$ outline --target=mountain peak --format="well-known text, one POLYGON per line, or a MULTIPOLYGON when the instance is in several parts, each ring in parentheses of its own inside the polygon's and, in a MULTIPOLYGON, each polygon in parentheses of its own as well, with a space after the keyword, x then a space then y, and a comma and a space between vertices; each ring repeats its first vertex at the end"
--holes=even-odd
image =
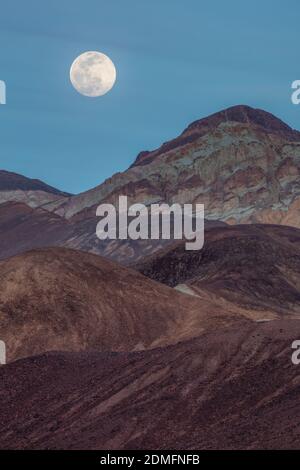
POLYGON ((187 128, 183 133, 184 134, 189 131, 203 127, 209 127, 214 128, 223 122, 235 122, 252 124, 260 126, 269 131, 297 132, 281 120, 272 114, 261 109, 255 108, 245 105, 236 105, 223 110, 222 110, 207 117, 193 122, 187 128))
POLYGON ((269 134, 276 134, 290 141, 300 141, 300 131, 294 130, 280 119, 268 112, 261 109, 257 109, 246 105, 236 105, 220 111, 209 116, 192 122, 178 137, 165 143, 157 149, 151 152, 140 152, 132 166, 133 167, 147 164, 154 160, 157 156, 176 148, 192 142, 212 131, 221 124, 227 122, 234 122, 252 125, 261 127, 263 131, 269 134))

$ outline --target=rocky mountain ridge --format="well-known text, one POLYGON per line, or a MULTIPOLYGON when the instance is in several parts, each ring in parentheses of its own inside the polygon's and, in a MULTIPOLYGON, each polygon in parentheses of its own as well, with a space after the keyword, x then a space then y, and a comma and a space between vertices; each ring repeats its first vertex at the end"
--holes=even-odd
POLYGON ((177 138, 164 144, 157 150, 140 154, 132 166, 125 172, 116 174, 97 187, 78 195, 69 196, 64 193, 49 190, 39 183, 24 190, 19 177, 15 181, 13 191, 7 187, 7 175, 0 174, 0 220, 4 213, 3 231, 4 243, 0 258, 23 251, 24 245, 30 248, 53 245, 65 246, 104 255, 122 261, 134 262, 145 248, 153 250, 161 246, 149 246, 139 242, 123 241, 100 242, 96 236, 96 208, 100 203, 109 202, 117 205, 119 195, 128 195, 129 203, 138 202, 149 204, 156 202, 205 204, 205 219, 222 221, 229 224, 256 223, 278 224, 300 227, 300 133, 267 112, 245 106, 236 106, 194 122, 177 138), (18 240, 14 231, 14 245, 10 244, 7 234, 21 224, 31 238, 18 240), (13 213, 7 216, 14 206, 4 206, 15 203, 24 205, 22 212, 19 204, 15 219, 13 213), (34 209, 29 218, 26 205, 34 209), (39 223, 42 218, 43 224, 40 230, 39 223), (5 176, 6 186, 1 181, 5 176))
POLYGON ((163 145, 157 150, 140 154, 133 165, 125 172, 114 175, 98 187, 64 201, 55 211, 65 218, 80 217, 90 210, 94 211, 97 204, 104 202, 116 203, 119 195, 126 194, 131 202, 141 202, 147 204, 155 202, 204 203, 207 218, 231 223, 270 222, 296 226, 300 224, 299 180, 300 166, 300 133, 294 130, 270 113, 245 106, 235 106, 192 124, 177 138, 163 145))

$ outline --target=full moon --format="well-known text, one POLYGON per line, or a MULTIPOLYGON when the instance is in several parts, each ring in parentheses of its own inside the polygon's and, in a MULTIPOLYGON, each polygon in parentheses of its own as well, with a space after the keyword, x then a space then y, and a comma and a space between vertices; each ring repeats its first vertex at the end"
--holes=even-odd
POLYGON ((76 58, 72 64, 70 71, 70 80, 75 89, 84 96, 93 97, 101 96, 107 93, 114 85, 116 78, 116 70, 114 65, 110 58, 104 54, 96 51, 89 51, 83 53, 76 58))

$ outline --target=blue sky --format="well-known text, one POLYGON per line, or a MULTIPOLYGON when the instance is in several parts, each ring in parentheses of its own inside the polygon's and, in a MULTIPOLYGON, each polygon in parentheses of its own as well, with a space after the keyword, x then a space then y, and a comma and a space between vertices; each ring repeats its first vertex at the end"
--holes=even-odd
POLYGON ((292 126, 300 130, 300 106, 291 105, 291 82, 300 78, 299 48, 300 40, 300 4, 298 0, 251 0, 222 0, 211 2, 199 0, 53 0, 47 2, 38 0, 11 0, 1 4, 0 27, 0 79, 5 80, 7 87, 7 106, 0 106, 0 168, 41 179, 52 185, 64 190, 77 193, 95 186, 114 173, 126 169, 141 150, 150 150, 177 135, 192 121, 234 104, 246 104, 271 111, 292 126), (82 96, 75 91, 69 82, 69 68, 75 57, 86 50, 98 50, 110 56, 117 69, 117 80, 113 89, 106 95, 95 99, 82 96))

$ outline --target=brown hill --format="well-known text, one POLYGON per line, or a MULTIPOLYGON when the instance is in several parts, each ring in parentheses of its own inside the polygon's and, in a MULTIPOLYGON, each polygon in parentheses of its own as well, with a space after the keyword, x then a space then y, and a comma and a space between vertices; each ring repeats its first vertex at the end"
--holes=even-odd
POLYGON ((290 320, 240 326, 208 333, 199 338, 162 349, 132 353, 101 354, 73 353, 54 353, 18 361, 0 368, 0 448, 18 449, 198 449, 298 449, 300 445, 300 379, 299 368, 291 363, 291 343, 300 337, 300 322, 290 320))
POLYGON ((0 294, 0 339, 6 342, 9 361, 21 357, 28 356, 51 350, 81 351, 86 350, 128 350, 147 348, 178 341, 182 338, 189 338, 201 333, 207 328, 236 321, 240 317, 239 312, 233 309, 227 312, 210 301, 204 301, 179 293, 168 287, 151 280, 132 270, 120 266, 99 256, 62 248, 51 248, 32 251, 0 262, 1 289, 0 294))
POLYGON ((0 204, 0 259, 8 258, 12 256, 32 249, 63 244, 72 234, 73 227, 67 220, 42 208, 30 208, 26 203, 8 202, 4 204, 0 204))
POLYGON ((259 312, 260 318, 264 318, 263 312, 267 313, 265 318, 274 318, 274 315, 287 314, 300 315, 300 230, 296 228, 270 225, 239 225, 210 228, 205 234, 204 248, 200 251, 186 251, 183 243, 179 242, 176 246, 166 248, 160 252, 149 257, 142 262, 137 267, 144 275, 173 287, 179 285, 180 290, 186 290, 202 297, 221 302, 225 308, 230 309, 226 302, 232 303, 252 310, 252 314, 259 312))

